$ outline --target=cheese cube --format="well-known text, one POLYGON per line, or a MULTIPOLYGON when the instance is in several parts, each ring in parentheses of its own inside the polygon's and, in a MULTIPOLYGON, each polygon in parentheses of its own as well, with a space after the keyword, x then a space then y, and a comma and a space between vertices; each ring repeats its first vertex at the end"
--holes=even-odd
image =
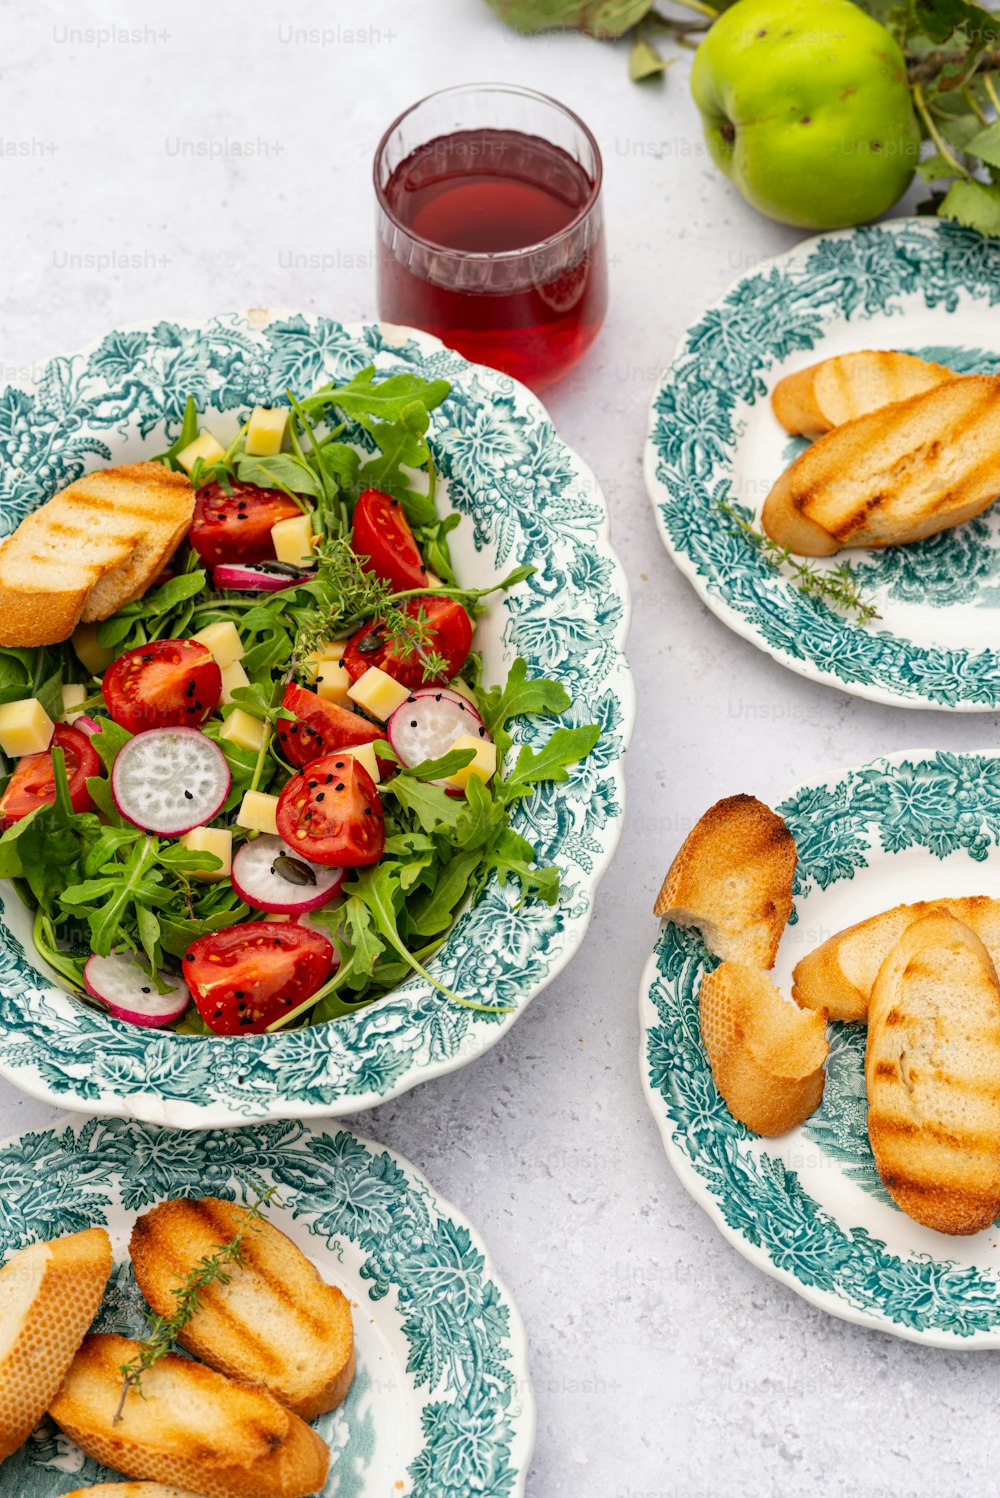
POLYGON ((458 750, 473 749, 477 752, 468 765, 456 770, 446 778, 446 784, 464 790, 472 776, 476 776, 484 782, 488 781, 496 772, 497 764, 497 754, 495 744, 464 732, 452 742, 449 752, 458 750))
POLYGON ((270 530, 277 561, 298 566, 305 566, 312 564, 313 536, 311 516, 304 514, 278 521, 270 530))
POLYGON ((244 654, 244 646, 235 624, 229 620, 213 622, 190 637, 206 646, 221 669, 241 659, 244 654))
POLYGON ((258 407, 254 408, 249 421, 245 439, 244 450, 248 456, 272 456, 280 453, 288 421, 289 413, 287 409, 258 407))
POLYGON ((240 708, 236 708, 226 719, 219 733, 220 738, 229 739, 235 746, 251 752, 258 752, 263 745, 265 724, 240 708))
POLYGON ((276 813, 279 797, 256 791, 246 791, 236 819, 236 824, 241 827, 267 834, 277 835, 276 813))
POLYGON ((34 697, 11 702, 0 705, 0 750, 9 757, 17 757, 42 752, 48 748, 54 731, 54 725, 41 703, 34 697))
POLYGON ((223 668, 220 673, 222 682, 222 704, 228 704, 233 700, 232 693, 236 688, 249 686, 249 678, 240 661, 235 660, 223 668))
POLYGON ((348 707, 350 700, 349 694, 352 686, 352 678, 340 661, 325 661, 320 664, 316 679, 316 691, 320 697, 344 707, 348 707))
POLYGON ((179 842, 193 852, 203 852, 212 854, 221 860, 221 868, 196 871, 190 876, 206 882, 218 881, 231 877, 232 861, 232 833, 229 829, 206 827, 198 827, 180 837, 179 842))
POLYGON ((426 587, 431 590, 440 588, 444 586, 442 580, 434 573, 429 569, 425 569, 426 577, 426 587))
POLYGON ((319 671, 324 662, 341 660, 346 647, 347 641, 333 641, 323 643, 304 657, 304 664, 307 669, 312 680, 316 679, 319 671))
POLYGON ((216 463, 224 457, 225 450, 215 437, 208 431, 202 430, 197 437, 176 455, 176 461, 188 474, 192 473, 199 458, 206 464, 216 463))
POLYGON ((87 696, 87 688, 82 684, 68 683, 62 685, 61 691, 63 707, 62 719, 71 724, 82 715, 82 708, 87 696))
POLYGON ((381 780, 381 776, 379 760, 372 743, 366 743, 336 750, 337 755, 349 756, 357 760, 366 770, 376 784, 381 780))
POLYGON ((97 640, 97 625, 93 623, 79 624, 71 637, 71 643, 78 658, 92 675, 101 676, 114 659, 114 651, 101 646, 97 640))
POLYGON ((371 667, 348 689, 348 696, 368 713, 382 721, 386 721, 396 709, 406 701, 411 691, 378 667, 371 667))

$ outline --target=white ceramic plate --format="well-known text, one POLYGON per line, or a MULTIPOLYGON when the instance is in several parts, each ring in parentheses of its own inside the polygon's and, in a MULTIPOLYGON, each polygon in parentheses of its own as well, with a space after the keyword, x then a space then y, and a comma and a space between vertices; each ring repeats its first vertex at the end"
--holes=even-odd
MULTIPOLYGON (((703 972, 716 965, 695 933, 666 925, 644 974, 640 999, 643 1082, 671 1164, 685 1187, 744 1257, 829 1313, 929 1344, 948 1347, 1000 1347, 1000 1227, 966 1238, 952 1238, 921 1227, 896 1208, 878 1180, 867 1138, 863 1026, 834 1024, 822 1106, 803 1126, 777 1139, 760 1139, 734 1120, 714 1084, 699 1034, 697 996, 703 972)), ((790 996, 792 968, 804 954, 846 926, 903 902, 977 894, 1000 898, 1000 754, 906 752, 805 783, 776 806, 795 836, 799 856, 793 913, 779 948, 774 980, 790 996)))

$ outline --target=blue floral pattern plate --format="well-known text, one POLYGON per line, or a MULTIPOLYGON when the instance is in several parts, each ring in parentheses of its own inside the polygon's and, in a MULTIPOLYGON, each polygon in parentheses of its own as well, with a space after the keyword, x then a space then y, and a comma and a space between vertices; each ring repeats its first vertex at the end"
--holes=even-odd
POLYGON ((995 511, 919 543, 877 551, 847 551, 817 564, 828 569, 846 558, 855 566, 863 595, 875 603, 881 618, 863 626, 802 593, 765 558, 719 503, 728 502, 749 522, 758 518, 772 483, 804 443, 789 439, 770 411, 769 393, 781 377, 825 357, 866 348, 897 348, 944 363, 959 373, 1000 371, 1000 325, 993 310, 1000 299, 1000 243, 938 220, 903 219, 817 237, 742 276, 686 333, 653 398, 645 466, 647 485, 665 545, 708 607, 732 629, 801 675, 883 703, 967 711, 995 711, 1000 705, 1000 652, 995 645, 1000 604, 1000 512, 995 511))
MULTIPOLYGON (((921 1227, 897 1209, 879 1182, 867 1138, 863 1026, 831 1024, 826 1084, 821 1106, 805 1125, 778 1139, 759 1139, 733 1118, 715 1086, 699 1035, 698 992, 703 973, 715 965, 696 933, 666 924, 644 974, 640 1004, 643 1035, 641 1065, 647 1097, 661 1131, 669 1160, 683 1185, 747 1259, 833 1315, 942 1347, 1000 1347, 1000 1229, 996 1226, 970 1238, 950 1238, 921 1227)), ((795 836, 799 859, 792 916, 781 941, 774 977, 784 993, 790 996, 792 971, 799 958, 844 927, 902 902, 976 894, 1000 898, 1000 754, 926 751, 899 754, 801 785, 776 807, 795 836)))
MULTIPOLYGON (((128 1027, 74 1001, 34 959, 29 914, 11 887, 0 887, 0 1075, 48 1102, 99 1115, 118 1114, 179 1127, 214 1127, 261 1118, 328 1116, 360 1111, 476 1058, 500 1038, 534 997, 566 965, 584 937, 598 883, 617 845, 623 812, 623 757, 634 717, 634 696, 623 647, 629 616, 628 584, 610 545, 607 509, 594 476, 560 440, 538 399, 507 376, 467 362, 427 335, 387 325, 344 326, 327 318, 260 311, 192 324, 162 322, 117 330, 81 353, 51 360, 33 384, 0 392, 0 533, 10 533, 26 513, 85 470, 110 462, 134 461, 162 449, 177 431, 186 397, 193 393, 210 427, 225 440, 237 430, 238 412, 280 399, 288 386, 303 392, 374 363, 381 376, 404 369, 452 381, 452 394, 433 416, 429 436, 442 477, 443 502, 464 517, 451 539, 459 576, 473 587, 489 586, 520 562, 538 569, 525 585, 493 602, 476 629, 488 679, 502 679, 511 660, 520 653, 532 674, 559 678, 575 699, 568 722, 600 722, 604 731, 595 752, 562 783, 547 783, 517 807, 513 824, 562 875, 562 894, 553 908, 532 900, 518 908, 516 890, 493 881, 476 907, 462 914, 433 964, 435 977, 470 1000, 514 1011, 490 1016, 459 1005, 416 978, 355 1017, 282 1035, 208 1039, 128 1027)), ((537 744, 551 733, 551 722, 521 720, 520 740, 537 744)))
MULTIPOLYGON (((323 1498, 518 1498, 523 1492, 534 1439, 534 1405, 523 1325, 476 1232, 404 1159, 343 1129, 320 1130, 296 1121, 227 1132, 179 1133, 125 1120, 73 1120, 0 1142, 0 1264, 21 1247, 96 1225, 107 1226, 115 1249, 115 1265, 95 1329, 143 1336, 145 1303, 132 1276, 126 1248, 135 1216, 167 1197, 212 1195, 234 1200, 251 1199, 254 1186, 277 1186, 279 1205, 267 1209, 268 1217, 294 1240, 328 1282, 341 1288, 351 1303, 359 1367, 344 1405, 314 1423, 331 1448, 332 1464, 323 1498)), ((81 1453, 46 1417, 26 1444, 0 1469, 0 1491, 23 1498, 51 1498, 115 1476, 81 1453)))

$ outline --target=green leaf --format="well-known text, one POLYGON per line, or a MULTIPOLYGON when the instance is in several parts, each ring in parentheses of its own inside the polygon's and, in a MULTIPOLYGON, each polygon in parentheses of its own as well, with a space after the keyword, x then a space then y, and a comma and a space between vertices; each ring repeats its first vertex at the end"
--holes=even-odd
POLYGON ((61 665, 35 687, 34 694, 48 715, 54 722, 58 722, 62 717, 63 713, 62 686, 63 682, 63 669, 61 665))
POLYGON ((241 482, 253 483, 262 487, 289 490, 294 493, 318 499, 323 495, 322 483, 308 463, 292 454, 281 454, 269 457, 239 457, 236 466, 237 476, 241 482))
POLYGON ((416 401, 428 411, 435 409, 447 398, 451 388, 448 381, 441 379, 427 381, 410 372, 402 372, 374 384, 375 366, 371 365, 360 371, 345 386, 326 387, 304 404, 308 409, 314 401, 332 404, 370 430, 375 422, 398 422, 416 401))
POLYGON ((39 806, 5 830, 0 838, 0 878, 12 879, 24 877, 18 846, 19 840, 31 831, 33 824, 44 808, 39 806))
POLYGON ((939 209, 940 216, 989 236, 1000 236, 1000 185, 993 184, 989 186, 973 181, 960 180, 953 182, 939 209))
POLYGON ((938 121, 939 132, 948 144, 960 152, 968 149, 969 144, 980 130, 980 123, 974 114, 964 113, 950 117, 940 117, 938 121))
POLYGON ((560 714, 569 709, 571 698, 561 683, 543 678, 531 679, 527 677, 527 665, 523 658, 518 657, 511 666, 505 686, 501 689, 494 687, 483 693, 483 716, 486 727, 497 745, 498 756, 501 760, 512 742, 506 726, 513 717, 529 715, 560 714))
POLYGON ((952 178, 955 174, 955 164, 939 153, 934 153, 919 164, 917 171, 921 178, 926 181, 933 181, 952 178))
POLYGON ((131 739, 132 735, 125 729, 109 718, 98 719, 101 731, 91 736, 91 743, 101 759, 106 769, 110 772, 115 759, 123 746, 131 739))
POLYGON ((969 154, 976 156, 988 164, 994 166, 1000 166, 1000 120, 997 120, 976 134, 969 142, 966 148, 969 154))
POLYGON ((483 876, 495 871, 501 885, 505 886, 514 878, 521 884, 521 902, 532 894, 551 906, 557 902, 559 891, 559 874, 557 869, 551 867, 538 869, 534 865, 534 848, 511 829, 507 828, 500 835, 484 860, 483 876))
POLYGON ((514 769, 499 784, 498 795, 507 802, 529 794, 538 782, 561 782, 567 779, 569 766, 587 757, 601 736, 600 725, 588 725, 582 727, 557 729, 546 743, 537 752, 528 745, 521 747, 514 769))
POLYGON ((629 77, 635 83, 655 78, 662 77, 668 64, 650 41, 637 34, 631 46, 629 57, 629 77))
POLYGON ((601 39, 609 39, 621 36, 646 15, 652 7, 654 0, 488 0, 489 4, 508 25, 524 33, 534 33, 554 29, 577 29, 601 39))
POLYGON ((461 800, 448 794, 443 788, 431 785, 406 774, 398 774, 383 787, 383 794, 390 795, 415 818, 419 827, 424 831, 430 833, 454 826, 462 815, 463 805, 461 800))
POLYGON ((915 0, 914 15, 918 24, 934 43, 944 43, 957 31, 962 31, 971 42, 985 43, 1000 40, 1000 20, 981 7, 966 0, 915 0))
POLYGON ((164 451, 154 456, 153 461, 160 462, 175 471, 183 471, 176 461, 177 455, 197 437, 199 428, 197 408, 193 396, 189 396, 186 402, 181 425, 176 440, 164 451))
POLYGON ((464 748, 457 750, 452 750, 436 759, 423 761, 400 770, 401 774, 418 780, 427 781, 446 779, 459 769, 471 763, 476 753, 475 749, 464 748))
POLYGON ((407 909, 409 927, 416 935, 432 936, 447 930, 453 918, 455 908, 466 894, 471 880, 482 859, 479 848, 455 853, 447 864, 441 865, 441 871, 432 888, 411 901, 407 909))

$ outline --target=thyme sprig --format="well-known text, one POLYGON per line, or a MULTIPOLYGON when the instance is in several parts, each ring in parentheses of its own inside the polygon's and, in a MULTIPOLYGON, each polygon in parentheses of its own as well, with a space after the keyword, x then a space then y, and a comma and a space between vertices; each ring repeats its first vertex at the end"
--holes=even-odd
POLYGON ((856 618, 858 623, 866 624, 880 617, 875 605, 864 598, 850 562, 841 562, 829 569, 820 568, 814 563, 803 560, 756 528, 729 503, 719 499, 719 507, 728 518, 735 523, 767 561, 778 570, 788 568, 794 586, 802 593, 856 618))
POLYGON ((228 1242, 219 1246, 215 1253, 202 1258, 181 1284, 171 1291, 177 1300, 177 1309, 170 1318, 156 1314, 150 1315, 150 1330, 133 1359, 119 1368, 124 1380, 120 1399, 113 1421, 114 1426, 121 1420, 128 1395, 133 1390, 142 1395, 142 1377, 175 1348, 183 1332, 200 1307, 202 1291, 213 1284, 227 1285, 232 1277, 232 1270, 241 1265, 244 1241, 248 1232, 258 1231, 264 1206, 276 1203, 276 1186, 264 1188, 251 1183, 257 1198, 246 1210, 239 1229, 228 1242))

